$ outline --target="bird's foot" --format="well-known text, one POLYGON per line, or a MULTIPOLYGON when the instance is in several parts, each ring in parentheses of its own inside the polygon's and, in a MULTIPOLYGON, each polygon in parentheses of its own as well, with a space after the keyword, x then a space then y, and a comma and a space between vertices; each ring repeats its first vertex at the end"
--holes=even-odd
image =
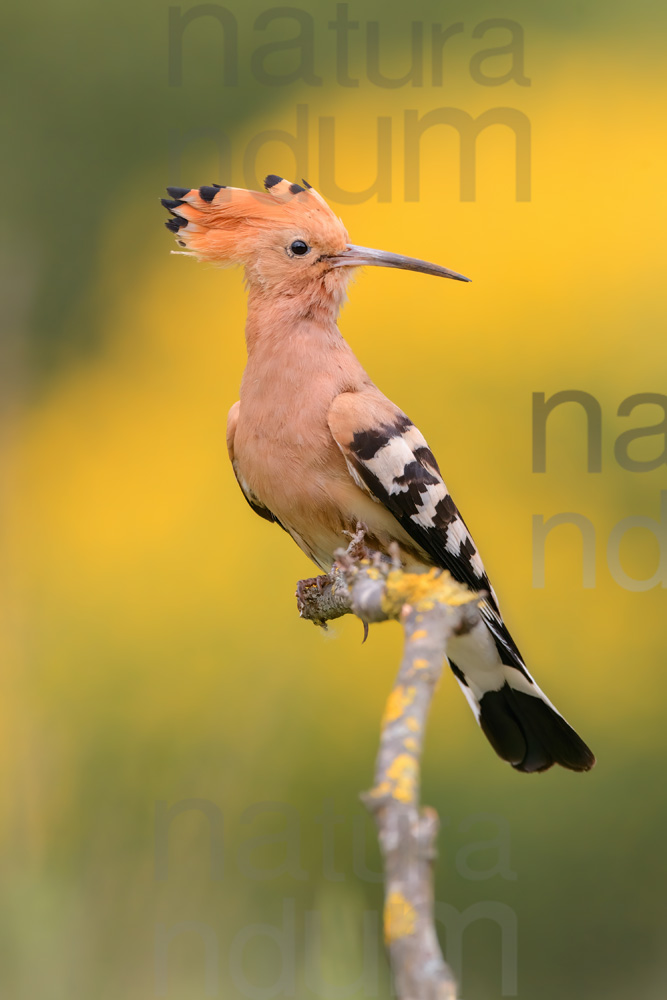
POLYGON ((368 531, 367 526, 361 522, 358 521, 355 532, 347 531, 342 531, 350 540, 346 549, 338 549, 334 554, 336 558, 336 563, 343 567, 351 567, 354 563, 373 558, 375 553, 366 543, 366 538, 368 531))

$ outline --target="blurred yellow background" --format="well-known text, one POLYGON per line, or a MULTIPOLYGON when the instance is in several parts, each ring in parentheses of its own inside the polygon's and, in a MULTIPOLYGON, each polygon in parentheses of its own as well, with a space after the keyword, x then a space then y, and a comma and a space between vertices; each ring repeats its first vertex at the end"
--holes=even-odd
MULTIPOLYGON (((375 627, 363 648, 360 623, 344 619, 326 636, 296 617, 294 583, 314 570, 287 537, 250 513, 227 462, 223 430, 244 366, 242 275, 174 256, 159 200, 168 184, 248 183, 247 152, 266 129, 294 133, 301 114, 309 179, 342 215, 354 242, 438 261, 473 278, 470 287, 377 269, 358 273, 340 327, 377 383, 423 429, 482 552, 508 622, 541 686, 595 750, 599 763, 591 774, 519 775, 493 755, 448 673, 434 705, 424 763, 423 797, 443 818, 436 898, 457 908, 483 906, 463 937, 462 996, 467 1000, 518 994, 523 1000, 660 999, 667 993, 665 886, 665 588, 634 592, 613 578, 605 552, 614 524, 637 514, 658 519, 665 469, 631 473, 614 459, 614 442, 624 430, 659 422, 656 406, 617 416, 620 402, 634 393, 665 391, 664 282, 664 14, 651 5, 580 3, 508 6, 350 3, 349 66, 358 88, 337 82, 333 4, 226 6, 239 81, 225 85, 223 28, 209 12, 184 29, 181 85, 168 85, 174 69, 167 4, 93 8, 71 1, 5 14, 13 44, 3 63, 12 103, 4 252, 2 610, 3 686, 1 996, 18 1000, 244 997, 390 997, 377 927, 382 887, 363 872, 380 870, 373 830, 356 797, 371 781, 381 711, 401 652, 398 626, 375 627), (405 200, 406 115, 447 107, 479 115, 492 108, 513 108, 530 120, 531 198, 515 199, 515 136, 498 124, 478 136, 475 200, 460 200, 459 139, 453 127, 433 127, 421 140, 420 198, 405 200), (585 414, 573 403, 548 418, 546 474, 532 472, 531 395, 571 389, 590 393, 602 407, 602 472, 587 473, 585 414), (546 542, 546 585, 533 588, 532 520, 565 512, 582 513, 596 529, 596 586, 582 587, 582 542, 575 527, 557 527, 546 542), (380 69, 396 79, 410 70, 410 21, 422 26, 424 84, 382 88, 370 79, 365 40, 370 22, 379 22, 380 69), (516 50, 483 61, 484 75, 501 78, 519 58, 517 27, 491 26, 480 39, 472 31, 488 17, 505 18, 523 30, 524 71, 531 84, 482 85, 469 71, 472 56, 515 40, 516 50), (378 118, 391 121, 391 156, 381 159, 390 198, 335 199, 322 179, 359 192, 376 181, 378 118), (443 85, 431 81, 433 23, 464 25, 445 45, 443 85), (266 71, 294 81, 281 85, 257 78, 259 46, 310 32, 314 41, 261 57, 266 71), (164 865, 162 812, 189 799, 198 801, 171 821, 164 865), (335 122, 335 142, 321 163, 322 118, 335 122), (227 136, 230 176, 220 176, 219 139, 227 136), (307 55, 321 83, 304 83, 307 55)), ((621 565, 636 580, 651 578, 660 558, 655 536, 635 528, 621 543, 621 565)), ((300 180, 303 163, 276 137, 259 148, 252 169, 300 180)), ((631 456, 649 461, 665 444, 658 434, 630 448, 631 456)))

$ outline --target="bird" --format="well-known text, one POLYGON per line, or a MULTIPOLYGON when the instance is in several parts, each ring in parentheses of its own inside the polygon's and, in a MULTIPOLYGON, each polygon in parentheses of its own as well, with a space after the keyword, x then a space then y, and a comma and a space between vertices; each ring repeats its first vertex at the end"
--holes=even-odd
POLYGON ((408 270, 467 283, 464 275, 427 261, 351 244, 346 228, 319 192, 304 180, 302 185, 273 174, 265 178, 263 192, 216 184, 193 188, 169 187, 162 203, 171 215, 166 224, 187 256, 224 266, 243 266, 248 296, 246 332, 247 360, 238 400, 230 407, 227 425, 227 446, 233 470, 245 499, 256 514, 284 529, 304 552, 325 574, 360 522, 366 527, 365 545, 381 555, 398 552, 403 566, 412 571, 443 570, 479 596, 480 619, 470 632, 452 639, 446 652, 449 664, 482 730, 496 753, 521 773, 541 772, 557 764, 574 771, 588 771, 596 761, 592 752, 534 681, 501 615, 498 602, 473 539, 446 486, 438 464, 423 435, 404 412, 377 388, 338 329, 337 322, 350 276, 360 267, 375 266, 408 270))

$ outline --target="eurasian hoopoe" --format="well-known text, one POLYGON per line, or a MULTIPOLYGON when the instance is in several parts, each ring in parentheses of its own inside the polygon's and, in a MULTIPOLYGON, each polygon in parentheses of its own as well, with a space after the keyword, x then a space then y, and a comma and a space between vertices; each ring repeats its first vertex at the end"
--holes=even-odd
POLYGON ((450 641, 450 665, 481 727, 499 756, 523 772, 541 771, 557 763, 574 770, 588 770, 594 763, 594 755, 548 700, 531 677, 504 622, 475 544, 443 481, 436 461, 419 429, 373 383, 336 327, 351 267, 370 265, 399 268, 466 281, 459 273, 419 260, 349 244, 345 227, 311 185, 301 186, 270 174, 261 193, 217 185, 193 189, 169 188, 163 204, 173 215, 166 224, 187 252, 200 260, 244 266, 248 290, 247 361, 238 401, 229 410, 227 444, 234 472, 246 500, 258 515, 281 526, 324 572, 331 568, 335 554, 360 521, 367 527, 366 543, 384 554, 395 541, 406 567, 442 567, 474 591, 484 592, 480 623, 469 633, 450 641))

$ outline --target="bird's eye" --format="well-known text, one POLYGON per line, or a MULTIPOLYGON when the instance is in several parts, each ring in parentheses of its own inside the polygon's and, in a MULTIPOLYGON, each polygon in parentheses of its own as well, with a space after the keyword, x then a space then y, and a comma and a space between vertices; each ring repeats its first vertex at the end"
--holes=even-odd
POLYGON ((309 252, 310 248, 304 241, 300 240, 295 240, 290 247, 291 252, 296 255, 301 256, 305 255, 309 252))

